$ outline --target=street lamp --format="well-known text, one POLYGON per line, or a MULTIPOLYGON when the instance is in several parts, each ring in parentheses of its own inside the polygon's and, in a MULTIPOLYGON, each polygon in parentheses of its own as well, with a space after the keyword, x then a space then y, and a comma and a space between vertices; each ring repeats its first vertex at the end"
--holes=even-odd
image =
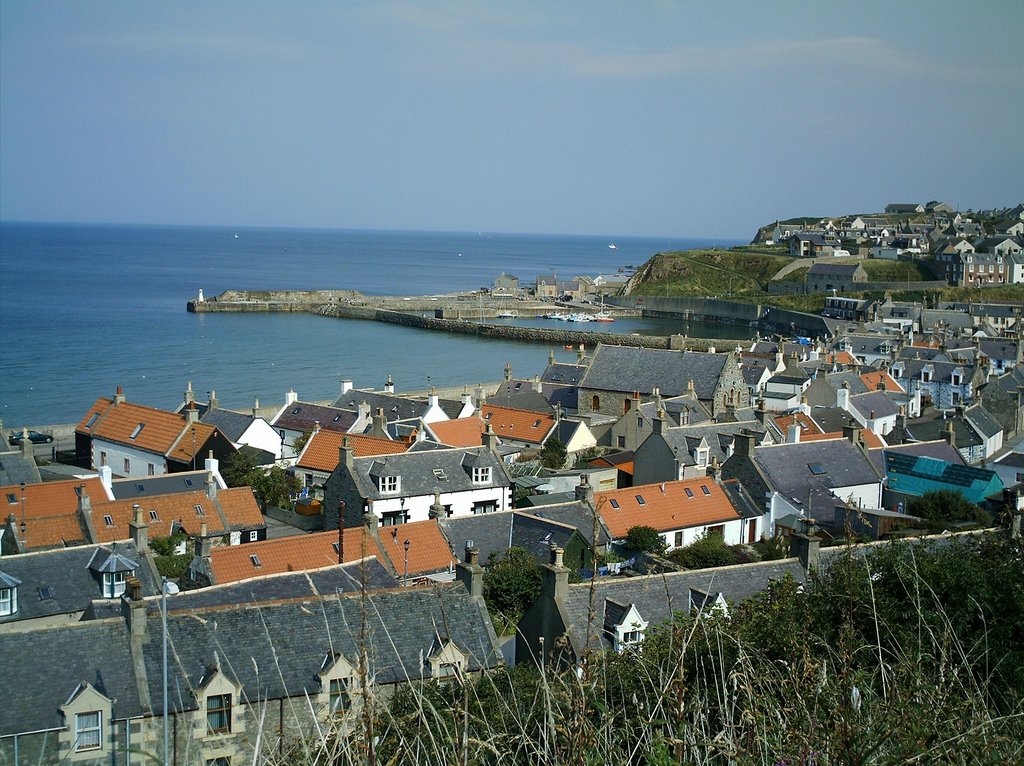
POLYGON ((21 543, 23 549, 26 548, 26 540, 25 535, 27 526, 25 516, 25 494, 26 482, 22 481, 20 484, 21 500, 21 516, 20 529, 22 538, 21 543))
POLYGON ((411 545, 410 541, 407 537, 403 542, 404 554, 403 585, 408 586, 408 560, 410 545, 411 545))

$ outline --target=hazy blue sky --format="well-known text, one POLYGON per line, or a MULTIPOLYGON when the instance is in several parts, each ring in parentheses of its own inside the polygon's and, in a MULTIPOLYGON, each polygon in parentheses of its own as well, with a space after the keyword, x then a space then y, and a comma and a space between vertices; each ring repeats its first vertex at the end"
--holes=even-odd
POLYGON ((891 202, 944 199, 967 209, 1011 205, 1024 199, 1024 2, 638 2, 117 2, 4 2, 0 2, 0 218, 34 220, 751 237, 757 225, 780 217, 874 211, 891 202))

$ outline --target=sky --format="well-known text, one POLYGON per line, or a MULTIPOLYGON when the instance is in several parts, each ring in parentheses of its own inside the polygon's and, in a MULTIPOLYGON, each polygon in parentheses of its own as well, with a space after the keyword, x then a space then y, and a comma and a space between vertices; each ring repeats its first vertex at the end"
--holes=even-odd
POLYGON ((781 218, 879 211, 889 202, 947 201, 964 210, 1011 206, 1024 200, 1024 44, 1024 4, 1018 0, 862 2, 547 2, 358 2, 32 2, 0 1, 0 219, 33 221, 640 235, 750 239, 760 225, 781 218))

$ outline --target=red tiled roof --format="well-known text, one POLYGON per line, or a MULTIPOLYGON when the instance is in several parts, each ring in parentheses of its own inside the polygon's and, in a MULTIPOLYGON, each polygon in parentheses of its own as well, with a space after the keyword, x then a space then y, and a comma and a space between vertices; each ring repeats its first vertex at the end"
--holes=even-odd
POLYGON ((106 490, 99 478, 92 478, 31 484, 24 487, 24 505, 20 485, 9 485, 0 487, 0 506, 3 510, 3 522, 13 512, 18 527, 23 517, 26 523, 25 538, 28 549, 35 549, 90 542, 78 514, 79 495, 76 488, 84 487, 84 491, 92 503, 107 500, 106 490))
POLYGON ((339 450, 346 436, 354 451, 352 456, 357 457, 398 454, 406 451, 410 447, 407 443, 383 438, 321 430, 311 437, 295 467, 331 473, 337 467, 339 460, 339 450))
POLYGON ((441 443, 454 447, 474 447, 479 446, 483 443, 482 436, 486 428, 486 423, 480 418, 475 415, 467 418, 453 419, 429 424, 429 429, 441 443))
POLYGON ((873 391, 877 389, 878 382, 881 381, 884 385, 884 390, 889 392, 904 393, 904 389, 885 371, 873 371, 859 376, 861 380, 869 390, 873 391))
POLYGON ((790 426, 798 422, 801 426, 801 439, 803 439, 805 434, 818 434, 823 433, 823 429, 807 415, 801 412, 795 412, 791 414, 775 417, 774 420, 779 429, 785 434, 790 426))
MULTIPOLYGON (((218 546, 211 549, 211 565, 214 582, 220 584, 238 581, 264 575, 323 568, 338 564, 338 530, 281 538, 236 546, 218 546)), ((383 561, 381 549, 364 526, 344 529, 343 545, 344 563, 355 561, 374 555, 383 561)))
POLYGON ((500 438, 505 438, 523 442, 530 442, 540 445, 555 426, 554 416, 530 411, 485 404, 481 409, 484 420, 491 425, 493 431, 500 438))
POLYGON ((640 525, 649 526, 661 532, 732 521, 740 518, 723 489, 710 477, 637 486, 613 491, 595 493, 595 502, 612 537, 618 539, 625 538, 632 527, 640 525))
POLYGON ((405 572, 405 554, 404 543, 407 539, 410 543, 408 554, 408 576, 432 574, 447 569, 456 563, 436 520, 431 519, 397 526, 386 527, 379 530, 379 540, 396 573, 400 576, 405 572))

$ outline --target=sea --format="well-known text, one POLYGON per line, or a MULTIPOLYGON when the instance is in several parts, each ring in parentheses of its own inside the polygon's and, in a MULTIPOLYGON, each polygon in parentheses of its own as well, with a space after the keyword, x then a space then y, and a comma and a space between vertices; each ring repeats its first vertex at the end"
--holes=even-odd
MULTIPOLYGON (((120 385, 129 401, 161 408, 177 407, 189 382, 201 401, 213 390, 222 407, 248 411, 258 399, 262 406, 280 403, 291 389, 305 402, 336 399, 342 379, 349 379, 356 388, 382 388, 389 375, 400 392, 499 381, 509 363, 516 378, 542 373, 552 349, 560 359, 573 359, 573 353, 547 344, 513 342, 442 333, 373 322, 279 313, 186 313, 186 302, 201 290, 209 298, 227 289, 351 289, 368 295, 430 295, 486 288, 502 271, 530 284, 538 274, 555 274, 560 278, 618 272, 621 267, 639 266, 659 251, 739 244, 729 240, 682 238, 485 233, 59 224, 0 222, 0 411, 4 432, 27 426, 77 422, 98 397, 111 396, 120 385)), ((695 337, 748 337, 744 327, 635 318, 587 329, 662 335, 680 331, 695 337)))

